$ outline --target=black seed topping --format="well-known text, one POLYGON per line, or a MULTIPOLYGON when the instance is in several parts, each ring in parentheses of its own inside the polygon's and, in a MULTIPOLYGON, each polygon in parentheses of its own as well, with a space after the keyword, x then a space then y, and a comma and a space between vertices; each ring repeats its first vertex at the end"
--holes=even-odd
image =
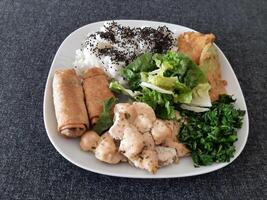
POLYGON ((124 62, 126 67, 132 60, 145 51, 157 53, 161 53, 165 52, 173 46, 174 42, 173 33, 165 26, 161 26, 156 29, 150 27, 138 28, 132 28, 128 26, 123 26, 114 21, 104 25, 105 31, 99 31, 88 36, 87 37, 82 47, 88 49, 96 55, 99 59, 103 59, 103 56, 110 56, 112 64, 119 64, 119 62, 124 62), (99 48, 98 46, 97 37, 103 39, 104 43, 108 44, 99 48), (142 49, 146 47, 146 49, 142 49))

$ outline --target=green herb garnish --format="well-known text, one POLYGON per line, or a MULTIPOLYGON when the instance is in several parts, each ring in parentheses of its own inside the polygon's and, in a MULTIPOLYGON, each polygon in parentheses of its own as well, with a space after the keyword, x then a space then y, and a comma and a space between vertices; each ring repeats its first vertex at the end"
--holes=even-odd
POLYGON ((99 134, 100 135, 111 127, 113 123, 113 119, 110 113, 111 110, 115 103, 115 99, 116 98, 112 97, 105 101, 104 100, 103 106, 103 110, 96 124, 94 125, 93 130, 99 134))
POLYGON ((184 123, 181 129, 179 136, 179 140, 188 146, 192 152, 192 157, 195 166, 205 165, 209 165, 215 162, 229 162, 234 155, 235 149, 234 142, 237 141, 237 129, 241 128, 242 124, 243 116, 245 115, 245 111, 235 109, 233 104, 236 100, 233 100, 231 96, 227 95, 222 95, 218 101, 214 102, 212 106, 209 111, 202 113, 197 113, 189 111, 181 111, 182 115, 186 118, 186 123, 184 123))

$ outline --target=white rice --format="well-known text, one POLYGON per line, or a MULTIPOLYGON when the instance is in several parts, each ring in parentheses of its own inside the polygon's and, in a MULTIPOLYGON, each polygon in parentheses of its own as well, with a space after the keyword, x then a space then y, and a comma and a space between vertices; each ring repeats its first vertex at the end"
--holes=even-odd
POLYGON ((113 22, 103 24, 105 25, 99 30, 101 31, 94 33, 89 33, 86 39, 82 45, 81 49, 76 50, 75 60, 74 65, 77 71, 81 74, 85 68, 95 67, 99 67, 103 69, 107 74, 111 78, 117 79, 120 83, 124 83, 123 79, 118 73, 121 68, 127 66, 127 61, 131 61, 131 59, 143 53, 147 52, 151 52, 156 45, 152 42, 142 38, 138 34, 132 37, 124 38, 120 33, 119 28, 124 27, 113 22), (112 56, 101 54, 98 52, 104 49, 104 50, 110 48, 121 53, 125 58, 123 61, 121 60, 114 62, 112 56), (101 33, 111 31, 107 29, 113 26, 112 30, 117 34, 114 34, 114 42, 108 39, 101 37, 101 33))

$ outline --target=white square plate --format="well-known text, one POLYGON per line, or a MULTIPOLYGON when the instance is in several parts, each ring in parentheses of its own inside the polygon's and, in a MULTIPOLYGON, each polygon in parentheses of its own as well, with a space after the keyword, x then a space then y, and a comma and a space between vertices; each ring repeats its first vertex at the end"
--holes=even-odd
MULTIPOLYGON (((136 178, 167 178, 192 176, 212 172, 228 165, 230 163, 222 163, 194 168, 191 157, 183 158, 180 160, 179 164, 175 164, 159 169, 157 173, 153 175, 143 170, 135 168, 126 163, 122 163, 115 165, 111 165, 101 162, 91 153, 81 151, 79 144, 79 139, 67 139, 59 135, 57 129, 57 125, 52 96, 52 81, 55 70, 61 68, 73 67, 73 64, 75 56, 75 50, 81 48, 81 44, 88 33, 97 31, 105 22, 96 22, 82 27, 70 34, 63 42, 59 48, 53 60, 47 80, 44 97, 44 105, 43 109, 44 115, 44 121, 47 133, 50 140, 59 153, 65 158, 74 164, 84 169, 94 172, 114 176, 136 178)), ((236 107, 246 111, 242 128, 238 132, 238 140, 235 144, 236 148, 236 152, 230 162, 231 162, 239 156, 243 149, 247 141, 249 126, 247 109, 240 85, 230 64, 221 50, 216 46, 218 51, 222 73, 222 77, 228 82, 227 89, 228 94, 233 94, 236 99, 236 107)), ((166 25, 174 34, 176 36, 186 31, 194 31, 194 30, 178 25, 160 22, 132 20, 115 20, 120 24, 135 27, 149 26, 154 28, 166 25)))

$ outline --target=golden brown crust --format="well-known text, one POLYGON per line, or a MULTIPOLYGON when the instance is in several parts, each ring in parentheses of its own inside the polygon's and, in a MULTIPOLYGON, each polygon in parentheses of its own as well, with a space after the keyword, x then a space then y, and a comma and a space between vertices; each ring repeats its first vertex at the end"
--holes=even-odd
POLYGON ((60 133, 65 135, 68 137, 77 137, 83 134, 87 127, 89 127, 89 122, 85 104, 83 91, 80 79, 75 73, 74 69, 68 69, 64 70, 56 70, 53 81, 53 97, 56 115, 57 120, 58 124, 58 129, 60 133))
POLYGON ((218 100, 220 95, 222 94, 226 94, 226 88, 227 82, 221 78, 221 70, 219 61, 218 54, 213 44, 209 43, 204 47, 200 57, 200 64, 199 66, 206 75, 211 86, 211 88, 209 92, 210 97, 212 102, 218 100))
POLYGON ((201 53, 203 49, 206 44, 214 42, 215 38, 214 34, 204 34, 196 32, 186 32, 179 35, 177 42, 178 42, 177 46, 179 51, 185 54, 189 57, 197 64, 199 64, 199 61, 201 53))
POLYGON ((84 72, 83 77, 85 79, 95 77, 100 75, 105 76, 106 76, 105 72, 101 69, 96 67, 88 69, 84 72))
POLYGON ((105 73, 102 69, 98 68, 91 68, 85 72, 84 77, 83 83, 83 87, 85 94, 86 104, 91 124, 95 124, 98 121, 99 117, 103 110, 103 102, 111 97, 114 97, 113 93, 110 91, 107 77, 105 73))

